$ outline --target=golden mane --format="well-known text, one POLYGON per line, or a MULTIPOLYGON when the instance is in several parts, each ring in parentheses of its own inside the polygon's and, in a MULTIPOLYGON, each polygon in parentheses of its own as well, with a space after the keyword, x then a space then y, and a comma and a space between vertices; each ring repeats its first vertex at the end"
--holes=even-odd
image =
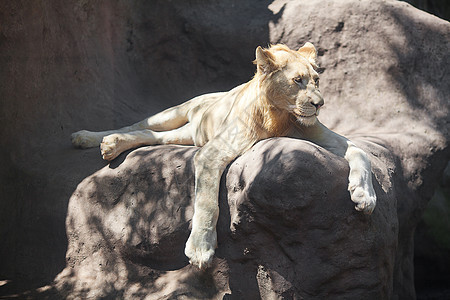
POLYGON ((271 136, 276 137, 285 135, 291 126, 292 114, 273 105, 268 96, 273 91, 261 92, 261 81, 265 79, 263 75, 257 73, 252 80, 245 86, 243 90, 248 96, 242 99, 248 102, 239 104, 245 110, 241 112, 242 120, 248 128, 247 133, 248 138, 255 139, 265 138, 265 136, 271 136))
MULTIPOLYGON (((261 86, 268 77, 257 70, 252 80, 246 85, 242 91, 251 96, 244 99, 249 102, 240 104, 246 109, 242 112, 243 120, 249 129, 247 133, 248 138, 253 139, 259 139, 265 136, 282 136, 286 134, 294 121, 294 116, 288 112, 275 106, 268 95, 272 95, 277 94, 276 88, 272 85, 267 85, 267 89, 263 92, 261 86)), ((271 54, 279 51, 283 51, 292 55, 292 51, 285 44, 271 44, 267 50, 271 54)), ((276 63, 276 69, 280 70, 288 63, 289 59, 285 59, 276 63)), ((257 64, 256 59, 252 63, 257 64)))

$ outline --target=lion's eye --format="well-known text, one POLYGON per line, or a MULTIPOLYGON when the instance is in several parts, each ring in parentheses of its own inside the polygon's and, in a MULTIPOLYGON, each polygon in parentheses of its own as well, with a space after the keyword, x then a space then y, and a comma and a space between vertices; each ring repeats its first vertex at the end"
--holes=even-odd
POLYGON ((293 81, 298 85, 303 87, 304 86, 303 82, 303 78, 301 77, 295 77, 297 78, 293 78, 293 81))
POLYGON ((315 82, 316 86, 319 86, 319 78, 315 78, 315 82))

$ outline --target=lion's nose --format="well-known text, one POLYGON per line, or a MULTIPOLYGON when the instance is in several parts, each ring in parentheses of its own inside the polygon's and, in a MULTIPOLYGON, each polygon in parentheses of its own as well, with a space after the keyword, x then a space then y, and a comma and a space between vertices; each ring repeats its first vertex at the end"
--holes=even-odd
POLYGON ((317 108, 315 109, 318 109, 324 104, 312 103, 311 104, 317 108))
POLYGON ((322 106, 324 105, 324 101, 322 97, 318 97, 316 98, 311 100, 310 103, 318 109, 322 106))

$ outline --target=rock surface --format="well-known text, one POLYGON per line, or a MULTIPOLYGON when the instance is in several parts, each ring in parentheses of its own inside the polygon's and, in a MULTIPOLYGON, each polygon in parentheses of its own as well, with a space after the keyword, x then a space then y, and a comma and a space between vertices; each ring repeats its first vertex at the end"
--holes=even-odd
POLYGON ((185 243, 189 235, 189 222, 193 213, 193 147, 169 146, 147 147, 136 150, 127 155, 123 162, 116 162, 85 179, 78 187, 69 202, 67 226, 69 245, 67 255, 68 266, 56 279, 56 288, 61 292, 70 291, 70 295, 96 298, 105 297, 162 299, 189 298, 221 298, 227 294, 236 299, 315 298, 341 296, 356 298, 367 296, 374 299, 383 299, 392 294, 393 272, 398 230, 396 200, 391 184, 391 174, 396 168, 388 151, 369 142, 362 143, 383 159, 372 157, 379 205, 373 215, 367 216, 356 211, 347 191, 348 166, 344 160, 308 142, 284 138, 276 138, 258 143, 253 149, 233 162, 223 177, 220 195, 221 213, 218 228, 219 239, 217 253, 212 269, 204 273, 189 265, 183 253, 185 243))
POLYGON ((57 278, 53 286, 35 291, 38 295, 142 296, 148 292, 155 298, 176 297, 212 298, 222 295, 238 299, 242 296, 325 298, 368 295, 372 298, 414 299, 413 234, 420 216, 449 157, 449 23, 399 1, 330 1, 225 1, 216 3, 199 1, 167 2, 83 2, 63 3, 11 1, 0 3, 0 93, 2 97, 0 116, 2 166, 1 170, 0 251, 0 279, 10 280, 0 287, 0 294, 19 292, 46 284, 57 278), (327 126, 349 137, 370 153, 379 203, 373 215, 368 218, 355 212, 346 190, 346 167, 343 161, 306 142, 278 139, 261 142, 250 152, 236 160, 222 179, 219 243, 214 267, 205 275, 191 268, 182 254, 192 211, 192 155, 196 149, 183 147, 159 147, 139 149, 105 167, 96 148, 83 152, 70 148, 69 133, 82 129, 101 130, 124 126, 200 93, 228 89, 249 79, 255 70, 251 62, 257 45, 281 42, 296 48, 310 40, 319 48, 319 62, 324 71, 321 77, 321 87, 326 103, 320 118, 327 126), (309 173, 305 168, 313 166, 318 169, 309 173))

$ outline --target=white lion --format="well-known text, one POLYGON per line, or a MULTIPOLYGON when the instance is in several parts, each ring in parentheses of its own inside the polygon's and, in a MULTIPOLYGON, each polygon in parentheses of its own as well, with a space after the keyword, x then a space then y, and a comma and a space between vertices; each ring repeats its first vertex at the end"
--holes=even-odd
POLYGON ((202 147, 194 156, 195 174, 195 200, 191 234, 186 244, 185 253, 193 265, 204 268, 211 264, 217 242, 216 225, 219 213, 218 194, 221 175, 228 164, 235 158, 250 149, 256 142, 270 137, 287 136, 311 141, 343 157, 348 161, 350 169, 348 190, 357 210, 370 214, 375 207, 376 197, 372 184, 371 164, 366 154, 347 139, 331 131, 316 119, 324 102, 320 92, 316 61, 317 51, 311 43, 307 43, 296 52, 283 45, 274 45, 267 49, 257 47, 255 64, 258 68, 253 79, 227 92, 213 93, 199 96, 177 106, 166 110, 133 125, 118 130, 99 132, 80 131, 72 134, 72 142, 74 146, 85 148, 100 146, 102 155, 105 160, 112 160, 125 150, 144 145, 165 144, 193 145, 202 147))

